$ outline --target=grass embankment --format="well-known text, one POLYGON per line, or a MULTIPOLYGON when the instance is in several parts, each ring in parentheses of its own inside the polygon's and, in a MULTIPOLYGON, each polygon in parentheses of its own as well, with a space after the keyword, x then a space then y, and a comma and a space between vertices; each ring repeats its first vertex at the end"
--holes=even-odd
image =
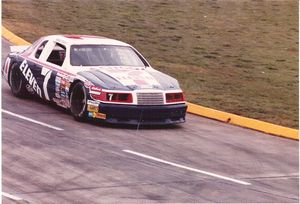
POLYGON ((102 35, 127 42, 135 46, 150 62, 152 66, 177 78, 186 92, 188 101, 209 107, 298 129, 298 0, 274 1, 242 1, 238 0, 218 1, 203 0, 199 1, 166 1, 128 0, 76 1, 72 0, 58 1, 39 0, 15 1, 4 1, 2 2, 3 12, 3 25, 18 35, 31 42, 44 35, 62 33, 102 35))

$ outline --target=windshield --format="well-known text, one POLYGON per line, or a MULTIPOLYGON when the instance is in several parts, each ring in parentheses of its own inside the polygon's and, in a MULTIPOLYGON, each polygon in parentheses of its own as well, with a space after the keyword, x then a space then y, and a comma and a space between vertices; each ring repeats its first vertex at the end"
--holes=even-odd
POLYGON ((142 60, 139 56, 131 47, 125 46, 103 45, 71 45, 70 61, 72 66, 134 66, 138 67, 145 66, 142 60))

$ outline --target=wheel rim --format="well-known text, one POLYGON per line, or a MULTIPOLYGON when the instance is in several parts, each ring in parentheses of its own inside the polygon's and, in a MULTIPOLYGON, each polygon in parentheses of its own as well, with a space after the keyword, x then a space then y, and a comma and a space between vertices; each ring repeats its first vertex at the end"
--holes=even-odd
POLYGON ((86 104, 85 92, 81 86, 77 86, 79 87, 75 87, 72 93, 71 102, 71 109, 72 113, 76 116, 81 116, 84 112, 86 104))
POLYGON ((19 92, 21 90, 22 84, 22 76, 20 71, 16 70, 15 66, 12 70, 10 78, 10 83, 13 91, 15 92, 19 92))

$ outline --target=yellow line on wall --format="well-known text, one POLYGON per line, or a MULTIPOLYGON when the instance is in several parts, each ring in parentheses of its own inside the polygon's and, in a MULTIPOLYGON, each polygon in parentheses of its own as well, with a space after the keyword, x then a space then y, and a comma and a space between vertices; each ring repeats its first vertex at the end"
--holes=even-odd
POLYGON ((2 36, 13 44, 18 45, 29 45, 32 44, 27 41, 19 37, 7 29, 3 26, 2 27, 2 36))
POLYGON ((299 140, 299 130, 286 127, 277 125, 270 123, 254 119, 244 117, 229 113, 216 110, 190 103, 188 103, 188 112, 194 114, 221 121, 232 124, 256 130, 270 134, 279 136, 292 139, 299 140))
MULTIPOLYGON (((299 140, 299 130, 286 127, 277 125, 270 123, 254 119, 244 117, 229 113, 216 110, 191 103, 188 103, 188 112, 197 115, 217 120, 236 125, 243 127, 248 128, 266 133, 291 139, 299 140)), ((2 26, 2 36, 6 39, 12 43, 16 45, 30 45, 30 43, 23 39, 17 36, 6 28, 2 26)))

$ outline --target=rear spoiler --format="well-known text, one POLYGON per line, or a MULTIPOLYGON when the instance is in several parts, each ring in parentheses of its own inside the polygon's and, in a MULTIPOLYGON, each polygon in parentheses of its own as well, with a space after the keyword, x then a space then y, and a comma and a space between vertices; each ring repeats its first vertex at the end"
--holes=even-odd
POLYGON ((29 45, 25 46, 10 46, 10 52, 16 53, 20 53, 26 50, 29 46, 29 45))

